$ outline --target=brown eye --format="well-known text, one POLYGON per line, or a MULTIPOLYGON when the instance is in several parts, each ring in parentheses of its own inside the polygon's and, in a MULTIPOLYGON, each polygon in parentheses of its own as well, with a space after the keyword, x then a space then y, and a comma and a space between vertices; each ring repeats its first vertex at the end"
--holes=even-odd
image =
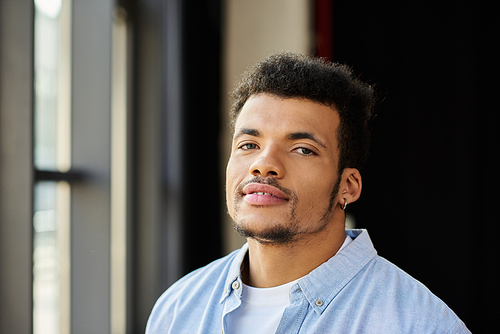
POLYGON ((244 150, 249 150, 256 149, 257 147, 257 145, 252 143, 247 143, 242 145, 238 148, 244 150))
POLYGON ((304 155, 308 156, 309 155, 313 155, 315 154, 312 150, 302 147, 298 148, 297 147, 296 151, 301 154, 304 155))

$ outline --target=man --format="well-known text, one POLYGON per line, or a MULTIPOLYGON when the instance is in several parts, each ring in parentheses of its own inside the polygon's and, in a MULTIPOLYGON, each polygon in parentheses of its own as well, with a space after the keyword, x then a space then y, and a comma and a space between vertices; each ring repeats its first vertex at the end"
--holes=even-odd
POLYGON ((166 291, 157 302, 148 321, 147 333, 425 333, 469 333, 462 321, 440 300, 420 283, 386 260, 377 255, 366 230, 345 230, 345 209, 359 198, 362 188, 361 169, 366 159, 369 139, 368 123, 374 102, 372 88, 356 79, 347 67, 329 63, 313 57, 285 53, 271 56, 249 70, 234 91, 235 102, 232 108, 233 143, 226 176, 227 207, 236 230, 249 241, 243 248, 185 276, 166 291))

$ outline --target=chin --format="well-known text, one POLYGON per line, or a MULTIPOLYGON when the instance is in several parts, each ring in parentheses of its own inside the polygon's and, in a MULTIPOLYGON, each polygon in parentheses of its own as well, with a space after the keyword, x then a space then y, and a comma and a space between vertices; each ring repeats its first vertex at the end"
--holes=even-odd
POLYGON ((269 219, 268 215, 265 219, 253 216, 255 217, 247 217, 233 221, 233 227, 242 237, 253 239, 263 244, 286 244, 293 241, 298 233, 299 233, 297 224, 293 224, 290 220, 286 223, 277 223, 277 220, 269 219))

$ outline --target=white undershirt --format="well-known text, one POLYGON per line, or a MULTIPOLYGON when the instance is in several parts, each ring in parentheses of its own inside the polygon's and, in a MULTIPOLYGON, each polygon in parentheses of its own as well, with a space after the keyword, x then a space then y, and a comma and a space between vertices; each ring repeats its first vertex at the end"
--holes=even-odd
MULTIPOLYGON (((227 334, 236 334, 275 333, 277 329, 284 311, 289 305, 289 297, 290 289, 297 283, 299 279, 276 287, 266 288, 257 288, 248 286, 243 284, 241 304, 238 308, 227 315, 227 334)), ((345 240, 337 254, 353 240, 347 235, 345 240)))

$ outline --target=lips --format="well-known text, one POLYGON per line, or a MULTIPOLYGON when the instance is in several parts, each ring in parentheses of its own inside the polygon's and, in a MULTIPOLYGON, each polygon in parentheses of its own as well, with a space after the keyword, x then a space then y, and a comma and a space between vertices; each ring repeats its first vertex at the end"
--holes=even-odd
POLYGON ((264 184, 258 183, 251 183, 243 188, 244 200, 248 203, 254 205, 269 205, 280 204, 288 201, 287 195, 280 190, 272 186, 264 184))

